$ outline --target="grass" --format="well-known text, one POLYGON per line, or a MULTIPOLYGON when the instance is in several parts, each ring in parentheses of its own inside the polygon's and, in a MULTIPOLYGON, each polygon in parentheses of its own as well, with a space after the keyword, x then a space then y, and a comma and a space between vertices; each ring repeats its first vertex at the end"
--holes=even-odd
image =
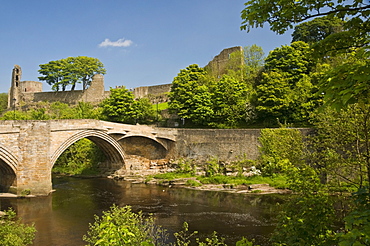
MULTIPOLYGON (((164 103, 159 103, 158 106, 158 110, 159 112, 164 110, 167 109, 168 109, 168 103, 166 102, 164 103)), ((154 110, 157 110, 157 104, 153 104, 152 106, 154 110)))
POLYGON ((273 187, 278 188, 285 188, 287 187, 286 182, 286 177, 281 175, 280 176, 270 177, 257 176, 247 177, 230 176, 218 175, 214 175, 216 176, 206 177, 197 177, 197 178, 201 183, 206 184, 223 184, 242 185, 263 184, 268 184, 273 187))
POLYGON ((195 176, 189 173, 170 172, 166 173, 153 175, 155 176, 152 177, 156 179, 160 179, 171 180, 181 178, 186 178, 195 177, 195 176))
POLYGON ((194 180, 188 180, 186 185, 193 186, 199 186, 202 184, 220 184, 241 185, 264 184, 268 184, 273 187, 278 188, 287 188, 287 181, 285 176, 281 175, 277 175, 273 177, 254 176, 250 177, 246 177, 218 175, 210 176, 212 177, 197 176, 187 173, 170 172, 168 173, 158 174, 151 177, 160 180, 172 180, 181 178, 185 178, 196 177, 198 181, 194 180))

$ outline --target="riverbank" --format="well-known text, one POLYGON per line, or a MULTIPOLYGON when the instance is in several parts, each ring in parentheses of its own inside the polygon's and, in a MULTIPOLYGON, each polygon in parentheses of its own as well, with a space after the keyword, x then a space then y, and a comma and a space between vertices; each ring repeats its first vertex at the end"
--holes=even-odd
MULTIPOLYGON (((145 175, 132 174, 108 175, 107 178, 119 180, 123 180, 128 181, 134 183, 142 183, 167 187, 171 188, 174 187, 190 189, 196 190, 211 191, 216 191, 233 193, 252 194, 287 194, 291 193, 291 190, 284 188, 274 187, 267 183, 257 183, 249 184, 246 182, 241 184, 223 183, 222 184, 210 183, 204 184, 199 181, 197 176, 180 178, 160 178, 160 175, 156 175, 152 172, 145 172, 145 175)), ((165 173, 168 174, 169 172, 165 173)))

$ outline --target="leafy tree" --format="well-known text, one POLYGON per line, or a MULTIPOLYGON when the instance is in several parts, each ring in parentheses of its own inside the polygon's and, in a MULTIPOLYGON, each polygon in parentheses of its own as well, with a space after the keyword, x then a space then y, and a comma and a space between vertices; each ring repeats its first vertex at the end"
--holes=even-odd
POLYGON ((146 123, 150 122, 155 119, 155 112, 150 102, 146 99, 141 99, 135 100, 133 93, 132 93, 124 87, 121 88, 111 89, 111 93, 110 97, 105 99, 101 104, 102 110, 102 118, 110 121, 133 124, 134 123, 146 123))
POLYGON ((253 44, 252 46, 248 46, 244 47, 242 52, 233 52, 230 56, 229 60, 227 64, 227 74, 241 81, 245 81, 252 86, 254 80, 257 75, 259 71, 263 66, 264 62, 264 53, 262 47, 253 44))
POLYGON ((89 225, 89 230, 83 238, 89 245, 110 245, 145 246, 164 245, 164 241, 166 240, 167 236, 166 232, 162 229, 154 224, 153 217, 145 218, 143 214, 140 212, 136 214, 132 212, 131 207, 127 206, 121 208, 113 205, 109 211, 105 211, 101 217, 95 216, 95 222, 89 225))
POLYGON ((312 139, 311 147, 315 150, 310 157, 312 163, 322 174, 329 186, 337 190, 347 189, 354 190, 367 186, 370 182, 370 158, 367 153, 370 153, 370 127, 369 123, 370 119, 370 106, 363 104, 355 104, 351 107, 338 111, 328 108, 316 115, 316 121, 314 124, 317 134, 312 139))
POLYGON ((101 111, 100 108, 95 108, 92 104, 84 102, 80 102, 73 108, 74 110, 74 118, 77 119, 99 119, 101 111))
POLYGON ((7 93, 0 93, 0 113, 7 109, 8 103, 8 97, 7 93))
POLYGON ((156 108, 155 110, 152 104, 148 98, 140 98, 134 101, 134 109, 136 113, 136 118, 138 123, 145 124, 149 124, 155 121, 157 117, 156 112, 156 108))
POLYGON ((246 84, 234 78, 227 75, 224 75, 214 86, 213 99, 212 97, 214 115, 212 117, 212 122, 208 123, 219 128, 234 128, 244 121, 245 123, 247 116, 246 117, 247 108, 246 110, 248 92, 246 84))
POLYGON ((365 72, 368 67, 369 54, 368 49, 370 40, 368 35, 370 28, 370 4, 362 1, 328 1, 324 0, 314 1, 305 0, 301 1, 290 0, 268 1, 256 0, 245 3, 246 7, 242 12, 241 16, 243 20, 241 29, 248 30, 255 27, 262 27, 264 23, 268 23, 272 31, 282 34, 294 25, 313 18, 327 16, 331 18, 345 19, 346 21, 343 26, 344 31, 331 34, 316 44, 313 53, 324 58, 331 57, 341 54, 347 54, 351 52, 355 52, 357 57, 364 63, 357 63, 353 65, 344 61, 342 66, 332 72, 331 75, 322 81, 324 89, 336 88, 333 90, 329 90, 324 94, 330 99, 328 104, 340 102, 337 106, 343 106, 363 100, 368 97, 368 88, 367 86, 369 79, 367 73, 365 72), (366 97, 357 97, 365 93, 366 97), (339 82, 338 77, 342 78, 339 82))
POLYGON ((369 75, 370 63, 370 52, 364 49, 363 49, 341 57, 342 58, 335 67, 334 67, 325 74, 320 81, 320 90, 324 96, 326 105, 330 105, 338 109, 357 102, 362 103, 369 103, 370 93, 370 89, 369 85, 370 79, 369 75))
POLYGON ((181 118, 190 120, 194 124, 203 125, 207 125, 211 116, 213 116, 212 101, 212 96, 209 91, 209 88, 206 81, 206 76, 207 72, 202 68, 195 64, 193 64, 184 69, 180 70, 178 76, 174 78, 169 96, 170 101, 169 106, 170 111, 176 113, 181 118))
POLYGON ((304 22, 294 27, 294 31, 292 34, 292 42, 301 41, 306 42, 304 43, 312 44, 323 40, 331 34, 336 33, 343 31, 344 22, 337 17, 333 17, 325 16, 323 17, 319 17, 307 22, 304 22))
POLYGON ((51 119, 74 119, 75 117, 75 110, 67 104, 59 102, 54 102, 50 104, 49 109, 49 114, 51 119))
POLYGON ((370 211, 369 194, 367 189, 359 189, 354 195, 353 197, 355 201, 355 208, 344 218, 345 222, 345 231, 338 233, 339 246, 355 245, 364 246, 369 244, 370 240, 370 211))
POLYGON ((281 128, 275 129, 271 129, 267 128, 261 130, 261 135, 259 138, 259 142, 261 143, 261 147, 259 149, 260 153, 261 153, 258 167, 262 172, 263 175, 268 176, 274 175, 278 173, 282 173, 286 172, 288 167, 292 165, 295 167, 301 167, 304 163, 304 149, 303 136, 301 132, 297 129, 281 128))
POLYGON ((70 57, 63 59, 55 61, 50 61, 49 63, 38 65, 41 67, 38 71, 42 76, 39 77, 40 80, 45 81, 50 85, 52 85, 52 89, 56 91, 62 90, 65 91, 68 85, 72 86, 71 87, 72 92, 78 83, 82 83, 83 90, 87 89, 92 79, 95 74, 105 74, 106 72, 103 65, 97 58, 93 58, 84 56, 79 56, 77 57, 70 57))
POLYGON ((12 210, 7 210, 5 216, 1 217, 0 222, 0 245, 5 246, 24 246, 32 244, 35 237, 36 230, 33 225, 26 225, 22 223, 19 219, 16 219, 16 213, 12 210))
POLYGON ((277 33, 282 34, 289 29, 295 24, 301 23, 307 20, 323 16, 333 16, 340 19, 347 18, 349 20, 346 26, 361 27, 367 27, 368 23, 368 19, 370 6, 362 1, 328 1, 324 0, 314 1, 304 0, 298 2, 294 0, 264 1, 262 0, 251 0, 245 3, 246 8, 242 10, 241 18, 243 19, 241 30, 250 30, 250 28, 263 27, 264 23, 268 23, 270 25, 270 29, 277 33))
POLYGON ((309 75, 313 70, 314 64, 309 57, 309 45, 300 41, 277 48, 269 54, 265 61, 265 65, 259 80, 257 80, 255 87, 255 94, 252 102, 255 106, 258 119, 268 125, 276 125, 281 120, 291 123, 303 123, 307 122, 310 113, 314 108, 318 106, 320 102, 320 98, 316 95, 317 87, 313 85, 309 75))

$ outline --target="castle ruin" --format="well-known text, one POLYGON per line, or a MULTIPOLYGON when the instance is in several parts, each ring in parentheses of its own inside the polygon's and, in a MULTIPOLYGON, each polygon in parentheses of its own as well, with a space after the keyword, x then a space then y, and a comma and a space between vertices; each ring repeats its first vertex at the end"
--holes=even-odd
MULTIPOLYGON (((21 67, 19 65, 15 65, 12 72, 11 85, 8 95, 8 109, 11 109, 34 102, 40 102, 44 101, 53 102, 60 102, 72 105, 76 104, 79 102, 87 102, 95 105, 99 103, 110 95, 110 91, 105 91, 104 84, 104 76, 99 74, 94 75, 90 87, 85 90, 42 92, 42 83, 35 81, 21 81, 22 73, 21 67)), ((156 103, 159 103, 167 101, 167 93, 170 92, 172 84, 164 84, 160 85, 138 87, 131 90, 135 98, 140 98, 147 97, 156 103)), ((215 76, 219 77, 226 72, 228 62, 230 58, 230 54, 234 52, 240 52, 243 50, 241 46, 237 46, 222 50, 220 54, 214 57, 215 58, 204 67, 215 76)))

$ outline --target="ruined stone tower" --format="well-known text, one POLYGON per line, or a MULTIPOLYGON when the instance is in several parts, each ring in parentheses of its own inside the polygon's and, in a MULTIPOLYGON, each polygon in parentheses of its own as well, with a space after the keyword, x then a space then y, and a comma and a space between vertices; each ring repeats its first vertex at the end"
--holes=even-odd
MULTIPOLYGON (((225 74, 227 69, 227 65, 230 60, 230 55, 235 52, 243 52, 243 48, 241 46, 237 46, 235 47, 227 48, 221 51, 221 53, 214 57, 214 59, 208 63, 205 67, 208 71, 209 72, 216 77, 220 77, 224 74, 225 74)), ((240 61, 240 65, 244 63, 242 59, 240 61)))
POLYGON ((18 65, 14 65, 13 72, 12 70, 11 86, 9 90, 8 97, 8 108, 13 108, 19 105, 19 86, 21 79, 22 71, 20 66, 18 65))

